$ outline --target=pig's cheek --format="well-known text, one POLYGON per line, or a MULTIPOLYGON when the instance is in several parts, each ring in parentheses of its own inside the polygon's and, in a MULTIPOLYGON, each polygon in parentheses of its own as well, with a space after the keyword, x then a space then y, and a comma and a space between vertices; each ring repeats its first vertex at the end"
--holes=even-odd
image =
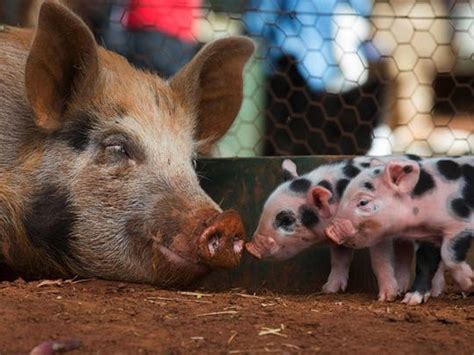
POLYGON ((123 154, 111 153, 103 150, 99 151, 95 157, 94 163, 99 166, 109 171, 114 172, 126 171, 134 168, 137 166, 137 162, 129 157, 123 154))
POLYGON ((133 172, 136 164, 132 160, 131 162, 127 161, 123 161, 115 165, 109 165, 105 166, 104 165, 105 169, 104 173, 114 178, 120 178, 124 179, 130 177, 133 172))

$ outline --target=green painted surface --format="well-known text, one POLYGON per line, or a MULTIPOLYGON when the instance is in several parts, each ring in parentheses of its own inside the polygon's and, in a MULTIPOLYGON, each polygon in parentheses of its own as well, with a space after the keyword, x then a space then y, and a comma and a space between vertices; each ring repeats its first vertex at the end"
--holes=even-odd
MULTIPOLYGON (((200 159, 198 166, 202 186, 223 209, 231 208, 235 209, 241 213, 249 240, 256 226, 264 203, 271 191, 282 182, 281 164, 284 158, 276 157, 256 158, 200 159)), ((209 276, 200 283, 207 288, 216 289, 226 289, 234 287, 241 287, 250 290, 258 290, 263 288, 281 292, 312 292, 319 291, 329 272, 330 265, 328 248, 324 246, 317 246, 306 251, 289 261, 278 263, 260 262, 246 254, 241 265, 237 269, 218 271, 209 276)), ((366 251, 358 251, 355 256, 350 275, 349 290, 366 291, 373 291, 377 289, 370 267, 366 251)), ((343 157, 291 157, 297 165, 300 174, 312 170, 321 164, 329 160, 341 159, 343 157)))

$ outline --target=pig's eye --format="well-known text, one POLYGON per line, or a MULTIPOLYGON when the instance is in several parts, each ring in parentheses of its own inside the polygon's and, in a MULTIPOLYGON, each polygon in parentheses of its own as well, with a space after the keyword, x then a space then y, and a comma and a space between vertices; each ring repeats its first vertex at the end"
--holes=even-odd
POLYGON ((105 147, 105 148, 108 154, 109 153, 116 154, 127 155, 127 153, 125 148, 123 145, 115 144, 114 145, 110 145, 105 147))
POLYGON ((120 144, 111 144, 104 147, 105 153, 106 156, 108 161, 112 163, 118 163, 124 159, 125 158, 129 158, 129 156, 126 149, 124 145, 120 144))
POLYGON ((375 204, 373 204, 371 199, 363 198, 361 198, 357 204, 357 208, 362 211, 365 212, 369 212, 371 213, 376 211, 376 209, 377 209, 375 204))
POLYGON ((358 204, 358 207, 362 207, 368 205, 369 203, 369 201, 365 199, 361 200, 360 200, 358 204))

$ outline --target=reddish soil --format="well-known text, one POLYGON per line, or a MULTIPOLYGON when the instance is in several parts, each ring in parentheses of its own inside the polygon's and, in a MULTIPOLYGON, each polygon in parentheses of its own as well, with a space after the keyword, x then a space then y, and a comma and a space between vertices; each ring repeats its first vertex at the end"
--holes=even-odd
POLYGON ((263 292, 257 295, 248 295, 242 290, 234 290, 224 293, 164 291, 150 286, 93 280, 44 285, 40 281, 28 282, 0 282, 0 354, 27 353, 38 344, 48 339, 79 339, 83 345, 73 353, 204 353, 293 352, 422 353, 441 353, 474 354, 474 295, 463 298, 460 294, 450 293, 421 306, 408 307, 399 303, 382 304, 373 300, 374 295, 364 294, 327 295, 317 294, 303 296, 291 295, 277 295, 263 292))

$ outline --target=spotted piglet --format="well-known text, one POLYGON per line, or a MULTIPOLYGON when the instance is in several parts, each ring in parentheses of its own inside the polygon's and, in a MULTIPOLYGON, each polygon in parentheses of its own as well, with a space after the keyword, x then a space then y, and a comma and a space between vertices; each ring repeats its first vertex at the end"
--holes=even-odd
MULTIPOLYGON (((360 157, 352 160, 340 161, 321 166, 305 175, 298 176, 295 164, 289 160, 284 161, 282 167, 287 180, 275 189, 265 203, 257 229, 250 243, 246 244, 247 251, 260 259, 286 260, 315 244, 327 242, 323 229, 327 226, 340 198, 351 179, 358 175, 360 171, 369 167, 371 158, 365 157, 360 157), (334 196, 331 200, 331 206, 327 210, 319 211, 306 203, 306 195, 314 186, 319 186, 334 192, 334 196)), ((394 275, 393 268, 388 261, 392 259, 391 251, 384 247, 376 246, 371 249, 371 260, 379 285, 379 300, 391 300, 396 297, 399 291, 404 291, 409 287, 412 244, 398 243, 396 250, 399 264, 397 275, 394 275)), ((352 258, 352 253, 351 249, 331 243, 330 247, 331 255, 331 271, 327 281, 322 288, 323 292, 332 293, 345 290, 347 285, 349 269, 352 258)), ((389 241, 391 247, 392 241, 389 241)))
POLYGON ((325 230, 327 236, 338 244, 354 248, 370 247, 394 235, 401 235, 415 240, 432 241, 441 245, 441 257, 444 264, 451 272, 455 280, 462 290, 468 290, 472 287, 474 275, 472 269, 465 261, 474 232, 474 155, 456 158, 434 158, 417 161, 393 160, 389 162, 373 161, 372 167, 360 173, 348 186, 332 222, 325 230))

